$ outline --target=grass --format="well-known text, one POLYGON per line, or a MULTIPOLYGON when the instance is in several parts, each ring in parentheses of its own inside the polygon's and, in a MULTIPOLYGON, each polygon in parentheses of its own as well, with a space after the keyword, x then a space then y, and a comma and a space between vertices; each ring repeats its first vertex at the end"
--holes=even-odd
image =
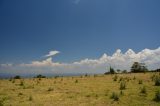
POLYGON ((117 74, 118 78, 117 81, 113 81, 113 77, 116 75, 96 75, 96 77, 87 75, 82 77, 78 76, 70 77, 63 77, 63 81, 61 81, 62 77, 50 78, 41 78, 41 81, 37 78, 23 79, 23 86, 20 86, 22 79, 14 79, 14 84, 13 82, 8 80, 9 79, 1 79, 0 82, 0 105, 8 106, 12 105, 13 106, 41 106, 45 105, 46 106, 50 105, 57 106, 113 106, 149 106, 147 105, 154 106, 159 106, 160 97, 159 86, 155 86, 155 80, 152 81, 152 76, 154 75, 159 76, 159 73, 145 73, 147 74, 139 73, 132 73, 128 74, 117 74), (141 93, 141 89, 142 91, 144 85, 146 90, 147 95, 143 96, 145 94, 141 93), (120 90, 121 83, 125 83, 125 90, 120 90), (139 80, 141 80, 144 82, 142 84, 138 84, 139 80), (114 94, 114 98, 112 100, 111 98, 114 94), (22 88, 25 86, 25 89, 22 88), (115 94, 112 93, 115 92, 115 94))

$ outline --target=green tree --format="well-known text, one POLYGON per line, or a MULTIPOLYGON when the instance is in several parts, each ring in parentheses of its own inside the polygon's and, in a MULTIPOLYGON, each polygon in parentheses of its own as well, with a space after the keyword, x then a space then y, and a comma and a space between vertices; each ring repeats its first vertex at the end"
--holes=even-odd
POLYGON ((147 66, 146 68, 145 63, 134 62, 131 68, 131 72, 137 73, 140 72, 144 72, 148 71, 147 66))
POLYGON ((110 72, 111 74, 115 74, 115 70, 110 66, 110 72))

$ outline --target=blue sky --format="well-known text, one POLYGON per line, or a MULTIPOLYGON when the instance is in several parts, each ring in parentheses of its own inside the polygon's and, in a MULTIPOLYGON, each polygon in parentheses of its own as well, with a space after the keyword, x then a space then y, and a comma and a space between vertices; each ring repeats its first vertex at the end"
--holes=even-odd
POLYGON ((122 49, 122 52, 126 52, 130 48, 137 52, 138 52, 146 48, 153 49, 157 49, 160 45, 160 5, 159 7, 160 1, 158 0, 77 0, 21 0, 0 0, 0 63, 17 63, 30 62, 34 60, 43 60, 43 56, 47 54, 50 50, 56 50, 61 51, 59 55, 54 57, 54 61, 65 62, 72 62, 87 58, 98 58, 104 53, 111 55, 118 49, 122 49))

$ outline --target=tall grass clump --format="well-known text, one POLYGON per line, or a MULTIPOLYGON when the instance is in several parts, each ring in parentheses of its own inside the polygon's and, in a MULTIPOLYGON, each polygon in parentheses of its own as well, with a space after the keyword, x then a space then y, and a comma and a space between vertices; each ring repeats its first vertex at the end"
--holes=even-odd
POLYGON ((160 86, 160 77, 157 76, 155 79, 155 86, 160 86))
POLYGON ((147 94, 147 91, 145 86, 144 85, 141 89, 140 93, 145 94, 147 94))
POLYGON ((144 82, 141 80, 139 80, 139 84, 142 84, 144 82))
POLYGON ((112 94, 110 98, 114 100, 115 101, 119 101, 119 97, 117 93, 113 92, 112 93, 112 94))
POLYGON ((154 99, 155 100, 153 101, 160 102, 160 91, 158 91, 160 90, 156 91, 154 99))
POLYGON ((31 96, 29 96, 29 101, 32 101, 33 99, 33 97, 31 96))
POLYGON ((120 90, 125 90, 126 88, 126 82, 124 81, 123 80, 120 84, 120 90))
POLYGON ((118 77, 116 74, 113 78, 113 81, 117 81, 118 77))

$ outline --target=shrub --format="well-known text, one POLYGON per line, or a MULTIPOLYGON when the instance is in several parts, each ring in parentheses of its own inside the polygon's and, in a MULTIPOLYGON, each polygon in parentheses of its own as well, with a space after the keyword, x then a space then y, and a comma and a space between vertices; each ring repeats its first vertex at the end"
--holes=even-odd
POLYGON ((47 92, 48 91, 53 91, 53 88, 48 88, 47 92))
POLYGON ((75 80, 75 83, 78 83, 78 80, 75 80))
POLYGON ((134 80, 137 78, 134 76, 133 79, 134 80))
POLYGON ((15 79, 20 79, 22 78, 18 75, 13 78, 15 79))
POLYGON ((19 85, 22 86, 24 85, 24 82, 22 80, 19 85))
POLYGON ((120 84, 120 90, 122 90, 126 89, 126 82, 124 81, 123 80, 120 84))
POLYGON ((29 96, 29 101, 32 101, 33 100, 32 96, 29 96))
POLYGON ((157 76, 155 79, 155 86, 160 86, 160 77, 157 76))
POLYGON ((0 106, 4 106, 3 103, 2 99, 1 101, 0 99, 0 106))
POLYGON ((124 77, 120 77, 119 82, 120 82, 125 79, 122 78, 124 77))
POLYGON ((14 80, 13 78, 12 83, 15 83, 15 79, 14 80))
POLYGON ((117 93, 113 92, 112 93, 112 94, 110 98, 114 100, 114 101, 118 101, 119 99, 119 97, 117 93))
POLYGON ((47 77, 40 74, 35 77, 36 78, 45 78, 47 77))
POLYGON ((23 95, 22 93, 18 93, 18 96, 23 95))
POLYGON ((140 93, 145 94, 147 93, 146 87, 144 85, 141 89, 140 93))
POLYGON ((113 78, 113 81, 117 81, 118 77, 116 74, 113 78))
POLYGON ((121 89, 120 94, 120 95, 124 95, 123 91, 121 89))
POLYGON ((160 102, 160 91, 156 91, 154 101, 159 102, 160 102))
POLYGON ((94 77, 97 77, 96 73, 95 75, 94 73, 94 77))
POLYGON ((144 82, 141 80, 139 80, 139 84, 142 84, 144 82))

